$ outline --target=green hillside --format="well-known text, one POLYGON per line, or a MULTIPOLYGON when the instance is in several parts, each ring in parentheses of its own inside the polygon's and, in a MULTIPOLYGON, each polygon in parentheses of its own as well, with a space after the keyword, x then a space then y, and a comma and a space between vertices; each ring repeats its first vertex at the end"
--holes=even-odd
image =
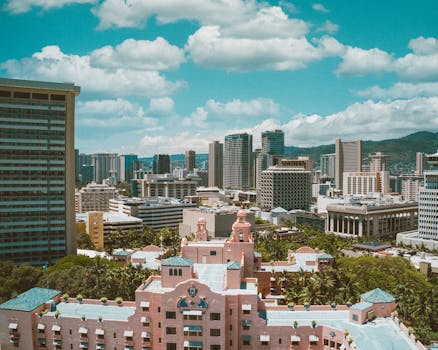
MULTIPOLYGON (((435 153, 438 148, 438 133, 436 133, 425 131, 420 131, 398 139, 391 139, 380 141, 363 141, 363 157, 364 159, 370 154, 377 152, 381 152, 389 156, 392 164, 406 164, 406 165, 415 163, 415 158, 416 152, 431 153, 435 153)), ((306 148, 293 147, 286 147, 286 155, 288 158, 292 158, 303 155, 309 156, 317 164, 319 164, 320 154, 335 153, 335 144, 330 145, 324 145, 306 148)))

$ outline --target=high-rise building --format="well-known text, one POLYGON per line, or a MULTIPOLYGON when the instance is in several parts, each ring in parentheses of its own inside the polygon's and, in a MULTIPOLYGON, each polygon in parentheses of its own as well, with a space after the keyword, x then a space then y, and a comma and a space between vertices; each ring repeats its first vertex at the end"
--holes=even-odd
POLYGON ((115 187, 92 183, 81 189, 75 193, 75 202, 76 212, 81 213, 91 211, 109 211, 109 200, 116 198, 116 189, 115 187))
POLYGON ((273 131, 266 131, 262 132, 262 153, 270 155, 275 155, 280 156, 284 155, 284 132, 278 129, 273 131))
POLYGON ((85 185, 90 183, 94 181, 94 167, 93 165, 89 165, 83 164, 80 168, 80 183, 85 185))
POLYGON ((335 185, 337 190, 342 190, 343 186, 343 172, 362 172, 362 140, 354 141, 344 141, 344 142, 337 138, 335 147, 336 151, 336 158, 335 181, 335 185))
POLYGON ((390 189, 390 182, 389 171, 379 171, 375 172, 344 172, 343 177, 343 195, 360 196, 366 196, 372 193, 378 193, 385 194, 389 193, 390 189))
POLYGON ((223 144, 218 141, 214 141, 209 144, 209 150, 208 173, 208 187, 216 187, 223 188, 223 144))
POLYGON ((76 251, 76 230, 74 208, 75 175, 74 122, 75 97, 79 95, 80 88, 71 83, 54 83, 0 78, 0 240, 0 260, 11 260, 17 263, 29 263, 35 265, 42 265, 76 251))
POLYGON ((312 196, 312 179, 311 172, 302 167, 294 167, 277 165, 271 167, 261 172, 260 201, 262 209, 270 210, 279 207, 287 210, 296 209, 308 209, 312 196))
POLYGON ((334 180, 335 179, 336 161, 336 153, 331 153, 333 154, 322 154, 320 157, 320 162, 321 176, 322 178, 326 178, 334 180))
POLYGON ((424 179, 423 175, 417 174, 400 174, 401 184, 401 193, 404 200, 409 200, 418 202, 419 189, 424 185, 424 179))
POLYGON ((422 152, 417 152, 416 155, 416 174, 422 174, 424 169, 424 157, 422 152))
POLYGON ((94 167, 94 181, 99 184, 103 182, 103 180, 108 178, 113 175, 117 173, 118 165, 118 158, 116 153, 98 153, 91 155, 92 164, 94 167))
POLYGON ((156 174, 163 174, 170 173, 170 158, 168 154, 158 154, 153 156, 153 173, 156 174))
POLYGON ((428 163, 434 168, 428 171, 424 171, 424 187, 420 188, 419 193, 419 216, 418 225, 420 238, 427 239, 438 240, 438 167, 438 153, 430 155, 426 155, 428 163))
POLYGON ((75 182, 77 185, 80 181, 80 163, 79 150, 77 149, 75 149, 75 182))
POLYGON ((185 153, 185 169, 187 169, 190 173, 196 166, 196 154, 194 150, 187 150, 185 153))
POLYGON ((376 152, 375 154, 371 155, 369 155, 369 171, 371 172, 375 172, 388 171, 388 173, 390 169, 390 165, 389 156, 385 155, 380 152, 376 152))
POLYGON ((127 154, 125 155, 120 155, 119 158, 120 171, 119 172, 119 178, 121 182, 130 182, 134 177, 134 170, 139 170, 137 169, 136 168, 136 161, 138 160, 138 156, 134 154, 127 154))
POLYGON ((224 159, 224 165, 223 186, 227 189, 234 189, 243 190, 251 188, 253 186, 252 175, 253 164, 252 143, 252 135, 245 133, 235 134, 225 136, 224 159))

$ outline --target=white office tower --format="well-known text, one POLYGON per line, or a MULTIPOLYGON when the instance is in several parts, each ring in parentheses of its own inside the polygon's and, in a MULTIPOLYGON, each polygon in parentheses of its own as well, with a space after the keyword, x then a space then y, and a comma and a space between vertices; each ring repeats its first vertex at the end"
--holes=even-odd
POLYGON ((423 172, 424 157, 422 152, 417 152, 416 155, 416 174, 422 174, 423 172))
POLYGON ((247 190, 253 186, 252 177, 253 162, 252 145, 252 135, 245 133, 240 134, 234 134, 225 136, 224 155, 224 166, 223 185, 225 189, 247 190))
POLYGON ((424 187, 420 188, 419 195, 419 238, 438 240, 438 169, 436 168, 438 165, 438 153, 430 155, 426 155, 428 163, 436 170, 424 171, 424 187))

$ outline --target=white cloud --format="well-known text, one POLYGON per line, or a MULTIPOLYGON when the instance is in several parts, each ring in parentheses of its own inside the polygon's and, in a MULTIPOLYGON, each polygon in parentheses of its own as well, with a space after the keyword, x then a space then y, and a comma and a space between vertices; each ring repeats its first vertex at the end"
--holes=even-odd
POLYGON ((70 81, 82 87, 84 91, 89 92, 113 96, 135 96, 152 97, 167 96, 184 85, 184 82, 179 81, 173 82, 169 81, 157 71, 138 71, 122 66, 111 69, 106 69, 92 66, 89 55, 82 56, 63 53, 58 46, 46 46, 39 52, 35 53, 29 58, 24 58, 20 60, 9 60, 0 64, 0 68, 5 69, 10 77, 29 79, 55 81, 70 81))
POLYGON ((406 99, 416 97, 423 97, 438 96, 438 82, 417 83, 413 83, 399 82, 388 88, 382 88, 378 86, 373 86, 364 90, 360 90, 355 92, 358 96, 377 99, 389 99, 404 98, 406 99))
POLYGON ((188 149, 192 149, 198 152, 205 153, 208 148, 208 144, 213 140, 222 140, 224 136, 220 133, 215 133, 211 131, 205 132, 182 131, 174 133, 170 136, 160 135, 147 135, 142 138, 140 142, 140 146, 143 151, 140 153, 151 155, 159 153, 177 154, 183 152, 188 149))
POLYGON ((150 100, 149 111, 150 113, 154 114, 164 115, 168 115, 172 113, 174 109, 174 102, 172 98, 168 97, 164 97, 162 98, 153 98, 150 100))
POLYGON ((194 127, 198 128, 203 129, 207 128, 207 123, 206 123, 208 116, 208 112, 202 107, 197 107, 195 111, 191 113, 191 115, 182 119, 182 125, 186 127, 194 127))
POLYGON ((341 75, 364 75, 372 73, 377 73, 392 70, 392 66, 393 60, 391 55, 379 49, 375 48, 367 50, 355 47, 347 47, 345 53, 342 57, 342 61, 335 72, 341 75))
POLYGON ((244 71, 268 69, 279 70, 295 70, 305 68, 307 64, 313 61, 321 59, 331 54, 331 52, 327 52, 323 46, 313 46, 305 37, 297 38, 292 37, 284 38, 254 39, 250 39, 224 35, 220 27, 216 26, 204 26, 188 38, 186 48, 194 62, 199 65, 211 68, 222 68, 231 71, 244 71))
POLYGON ((79 128, 84 127, 92 127, 94 131, 98 128, 106 130, 110 128, 114 128, 120 131, 143 129, 156 127, 158 123, 156 119, 146 116, 142 106, 123 99, 118 98, 114 100, 95 100, 83 102, 78 102, 76 111, 77 125, 79 128))
POLYGON ((315 31, 320 32, 324 32, 332 34, 337 32, 339 29, 339 25, 338 25, 334 23, 329 20, 326 20, 321 27, 320 27, 315 31))
POLYGON ((438 53, 438 40, 435 38, 425 38, 421 36, 417 38, 410 40, 408 47, 411 48, 414 54, 423 55, 427 55, 434 54, 438 53))
POLYGON ((207 101, 205 105, 205 108, 209 113, 214 114, 221 116, 262 116, 277 115, 280 110, 280 106, 271 99, 263 98, 254 99, 243 101, 239 99, 235 99, 229 102, 225 103, 218 102, 212 99, 207 101))
POLYGON ((171 44, 165 39, 158 37, 154 41, 127 39, 115 47, 107 46, 94 50, 90 56, 90 62, 93 66, 107 68, 127 67, 138 70, 173 70, 178 69, 181 63, 185 62, 185 59, 183 50, 171 44))
POLYGON ((4 7, 5 10, 15 14, 24 13, 30 11, 34 7, 39 7, 45 10, 48 10, 54 8, 60 8, 72 4, 84 4, 88 3, 92 4, 97 2, 97 0, 8 0, 4 7))
POLYGON ((289 145, 302 146, 309 146, 321 144, 333 143, 336 138, 355 139, 372 139, 376 140, 402 136, 412 132, 424 130, 424 125, 428 125, 428 130, 438 130, 438 96, 428 98, 415 98, 407 100, 397 100, 389 102, 378 102, 368 101, 351 105, 343 111, 323 117, 319 115, 299 115, 295 117, 281 127, 285 134, 285 143, 289 145))
POLYGON ((312 5, 312 9, 316 11, 327 13, 330 11, 322 4, 320 3, 315 3, 312 5))
POLYGON ((161 23, 165 23, 174 22, 180 20, 196 20, 203 24, 220 24, 233 23, 245 20, 251 17, 257 7, 256 1, 252 0, 247 1, 237 0, 129 0, 105 0, 93 9, 93 13, 98 17, 100 21, 99 28, 104 29, 111 27, 141 27, 145 25, 147 19, 152 16, 156 15, 157 21, 161 23))

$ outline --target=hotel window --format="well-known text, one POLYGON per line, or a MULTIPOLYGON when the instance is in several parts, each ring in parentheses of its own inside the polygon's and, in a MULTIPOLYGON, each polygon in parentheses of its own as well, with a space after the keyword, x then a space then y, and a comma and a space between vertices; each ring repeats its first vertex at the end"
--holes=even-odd
POLYGON ((167 343, 166 346, 166 350, 177 350, 177 346, 176 343, 167 343))
POLYGON ((220 329, 210 329, 210 336, 220 336, 220 329))
POLYGON ((210 251, 210 256, 216 256, 217 252, 215 251, 210 251))
POLYGON ((324 339, 324 345, 327 346, 329 345, 329 343, 328 339, 324 339))
POLYGON ((166 327, 166 334, 169 335, 175 335, 176 333, 176 327, 166 327))
POLYGON ((174 311, 166 311, 166 319, 176 319, 176 312, 174 311))
POLYGON ((352 318, 354 322, 355 321, 358 321, 358 315, 357 314, 353 314, 352 318))
POLYGON ((220 320, 220 313, 210 313, 210 320, 220 320))
POLYGON ((220 345, 217 345, 215 344, 210 346, 210 350, 221 350, 221 349, 220 345))

